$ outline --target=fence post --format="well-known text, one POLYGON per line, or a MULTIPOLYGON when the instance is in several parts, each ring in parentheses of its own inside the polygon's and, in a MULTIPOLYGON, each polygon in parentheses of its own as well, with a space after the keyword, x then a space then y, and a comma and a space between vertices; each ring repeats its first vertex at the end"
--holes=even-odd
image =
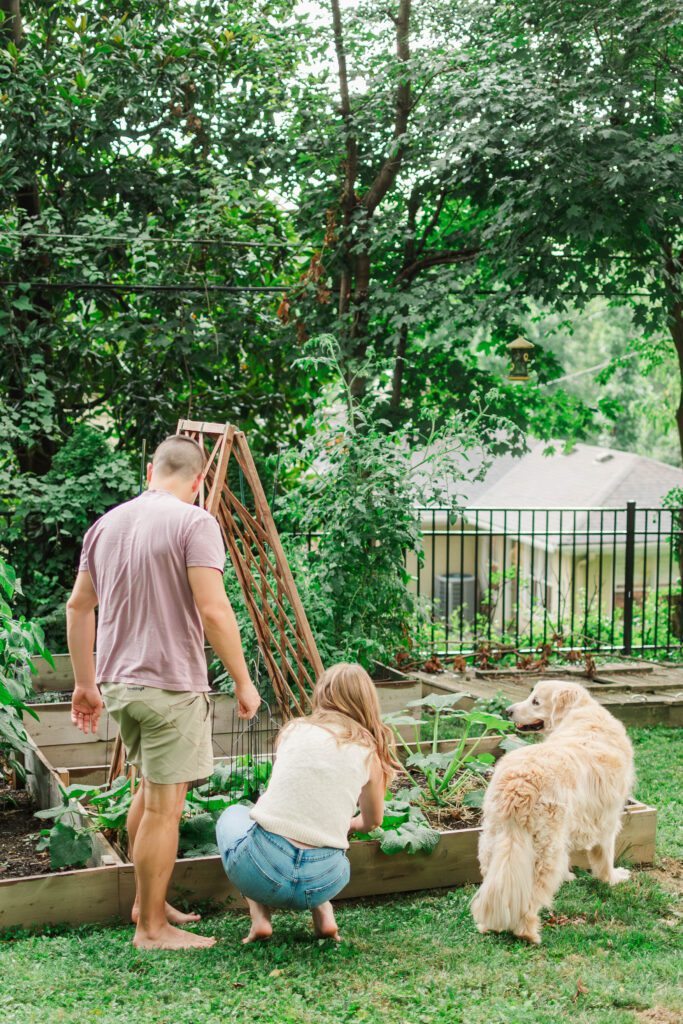
POLYGON ((636 505, 636 501, 628 501, 626 509, 626 537, 624 583, 624 612, 623 635, 623 655, 631 656, 632 651, 633 619, 633 600, 634 578, 636 505))

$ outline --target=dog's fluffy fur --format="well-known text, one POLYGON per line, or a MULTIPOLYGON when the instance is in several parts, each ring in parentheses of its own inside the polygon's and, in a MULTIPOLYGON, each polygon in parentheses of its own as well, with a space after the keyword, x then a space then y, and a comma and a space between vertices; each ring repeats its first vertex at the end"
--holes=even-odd
POLYGON ((629 871, 614 867, 615 841, 621 826, 622 809, 633 787, 633 751, 623 726, 591 697, 581 684, 550 680, 539 683, 526 701, 511 706, 507 713, 521 731, 543 731, 549 736, 544 743, 511 751, 498 762, 485 798, 479 856, 483 882, 473 901, 472 912, 479 931, 509 931, 533 943, 540 942, 539 909, 550 906, 561 882, 575 878, 569 867, 571 851, 586 850, 593 875, 612 886, 627 879, 629 871))

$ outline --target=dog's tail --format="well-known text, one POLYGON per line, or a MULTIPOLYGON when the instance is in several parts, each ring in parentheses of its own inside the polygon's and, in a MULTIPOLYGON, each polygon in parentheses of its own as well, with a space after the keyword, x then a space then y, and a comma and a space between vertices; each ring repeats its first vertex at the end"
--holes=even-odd
POLYGON ((483 882, 472 902, 472 913, 479 931, 514 931, 530 908, 533 890, 534 852, 530 835, 514 819, 506 821, 504 830, 497 835, 483 882))

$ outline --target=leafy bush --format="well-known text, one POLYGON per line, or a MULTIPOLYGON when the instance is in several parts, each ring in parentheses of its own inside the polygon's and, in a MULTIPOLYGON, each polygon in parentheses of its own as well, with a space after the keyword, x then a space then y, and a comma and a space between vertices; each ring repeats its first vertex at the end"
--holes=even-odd
POLYGON ((32 656, 37 655, 44 657, 53 665, 51 656, 45 648, 43 632, 37 624, 26 621, 23 617, 15 618, 10 603, 21 591, 14 569, 0 557, 0 773, 6 768, 12 769, 23 777, 23 767, 15 758, 16 753, 25 750, 28 745, 28 738, 22 722, 22 714, 26 712, 37 718, 37 714, 24 703, 31 693, 32 656))
POLYGON ((488 735, 501 736, 502 749, 512 749, 526 742, 506 735, 514 730, 514 724, 497 714, 476 709, 464 710, 458 706, 467 693, 430 694, 423 698, 409 702, 405 711, 384 716, 384 721, 393 728, 398 741, 407 753, 405 768, 413 783, 412 799, 425 808, 431 806, 440 808, 481 805, 481 798, 495 759, 492 754, 477 749, 488 735), (422 713, 433 712, 433 725, 431 739, 427 742, 417 741, 415 751, 407 745, 400 730, 407 725, 421 727, 427 723, 422 720, 417 720, 407 713, 409 708, 420 708, 422 713), (458 741, 450 751, 439 750, 443 724, 454 720, 462 722, 462 731, 458 741), (471 736, 474 740, 468 748, 467 742, 471 736))
POLYGON ((11 478, 6 507, 7 524, 0 536, 0 542, 10 553, 23 589, 22 612, 42 625, 51 647, 64 650, 66 646, 64 603, 73 584, 83 535, 96 518, 115 505, 133 496, 137 488, 136 474, 128 455, 113 452, 104 433, 82 423, 54 457, 51 468, 44 476, 18 475, 11 478))
POLYGON ((315 343, 316 355, 303 360, 314 371, 322 362, 336 377, 336 385, 319 397, 303 447, 284 458, 284 470, 288 487, 279 500, 278 509, 287 551, 324 663, 354 659, 369 668, 374 661, 393 661, 400 650, 411 647, 411 629, 418 607, 408 585, 411 578, 405 566, 405 555, 421 550, 421 525, 417 508, 428 502, 454 500, 453 484, 464 477, 453 457, 478 443, 477 429, 484 417, 452 418, 447 427, 419 439, 407 429, 391 430, 390 424, 377 417, 379 400, 374 394, 358 399, 341 372, 335 340, 319 337, 315 343), (441 493, 446 479, 449 484, 450 500, 441 493))

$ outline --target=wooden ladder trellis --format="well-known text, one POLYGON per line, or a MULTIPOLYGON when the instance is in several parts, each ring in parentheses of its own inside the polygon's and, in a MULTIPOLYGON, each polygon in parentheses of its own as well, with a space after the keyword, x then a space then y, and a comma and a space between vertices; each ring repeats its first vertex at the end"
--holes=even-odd
MULTIPOLYGON (((180 419, 175 432, 195 439, 205 452, 206 461, 198 498, 199 504, 212 514, 217 520, 241 588, 282 718, 286 720, 297 714, 304 714, 311 709, 310 691, 323 670, 322 662, 302 604, 262 485, 244 434, 233 425, 180 419), (236 463, 240 480, 249 490, 253 504, 253 512, 248 508, 249 500, 245 494, 238 497, 227 481, 231 459, 236 463)), ((117 736, 109 773, 110 782, 123 772, 124 750, 117 736)))
POLYGON ((201 445, 207 456, 199 498, 199 504, 216 517, 241 588, 282 717, 286 720, 294 714, 305 714, 311 707, 310 691, 324 668, 302 604, 262 485, 244 433, 232 425, 179 419, 176 432, 193 438, 201 445), (248 489, 251 501, 246 493, 238 495, 228 482, 231 459, 236 463, 240 480, 248 489))

